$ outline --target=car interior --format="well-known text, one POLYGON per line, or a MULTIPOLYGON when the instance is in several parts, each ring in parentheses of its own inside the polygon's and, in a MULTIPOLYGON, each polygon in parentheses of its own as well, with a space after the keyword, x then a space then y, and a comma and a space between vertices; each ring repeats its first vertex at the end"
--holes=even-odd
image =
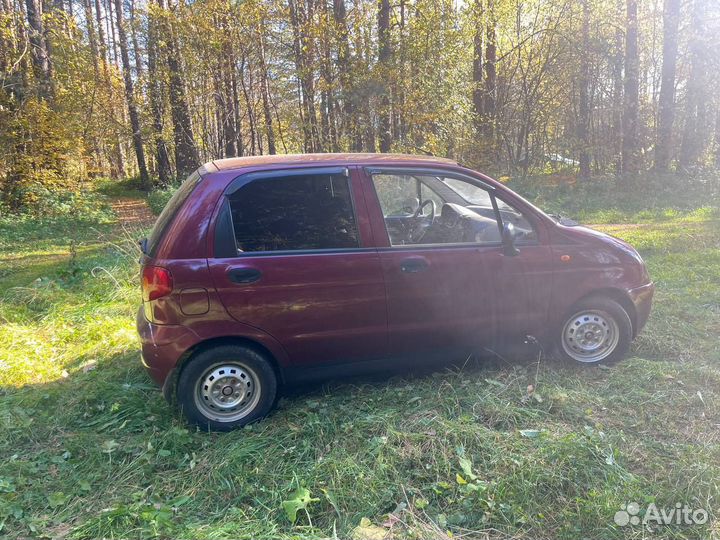
MULTIPOLYGON (((458 179, 427 176, 376 174, 373 178, 392 245, 444 244, 467 243, 493 244, 501 242, 501 234, 489 193, 481 188, 458 179)), ((537 240, 534 229, 522 214, 499 199, 496 199, 503 223, 512 223, 515 228, 516 243, 531 243, 537 240)))

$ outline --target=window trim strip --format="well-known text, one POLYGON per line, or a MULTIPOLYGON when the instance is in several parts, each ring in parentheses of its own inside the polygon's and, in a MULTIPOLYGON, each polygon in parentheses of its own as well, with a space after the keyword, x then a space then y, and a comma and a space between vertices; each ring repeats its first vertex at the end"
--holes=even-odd
POLYGON ((226 197, 233 194, 252 181, 269 179, 281 177, 317 175, 342 175, 349 179, 350 178, 348 167, 340 167, 306 167, 286 169, 276 169, 248 172, 240 175, 231 181, 224 193, 226 197))
POLYGON ((397 167, 389 165, 378 167, 364 167, 365 172, 371 176, 375 174, 403 174, 425 176, 433 176, 455 178, 462 180, 468 181, 472 184, 492 192, 496 191, 495 187, 485 182, 474 177, 454 170, 450 170, 442 168, 424 167, 397 167))

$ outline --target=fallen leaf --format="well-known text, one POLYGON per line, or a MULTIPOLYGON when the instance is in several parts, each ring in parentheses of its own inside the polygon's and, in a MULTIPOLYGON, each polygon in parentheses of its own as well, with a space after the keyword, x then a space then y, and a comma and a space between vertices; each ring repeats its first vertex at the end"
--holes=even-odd
POLYGON ((54 492, 47 496, 49 506, 52 508, 56 508, 65 504, 69 498, 62 492, 54 492))
POLYGON ((297 512, 300 510, 306 510, 309 504, 314 502, 318 502, 321 500, 317 498, 312 498, 309 490, 305 488, 299 487, 292 495, 289 500, 282 501, 281 505, 288 519, 293 523, 297 520, 297 512))
POLYGON ((359 525, 352 530, 351 537, 354 540, 384 540, 390 537, 389 532, 385 529, 373 524, 367 517, 362 517, 359 525))
POLYGON ((97 368, 97 362, 93 361, 88 363, 84 365, 82 369, 83 373, 86 373, 93 370, 97 368))
POLYGON ((101 449, 103 453, 111 454, 112 453, 120 446, 115 440, 105 440, 101 445, 101 449))
POLYGON ((462 470, 466 477, 473 481, 477 479, 477 477, 472 471, 472 462, 466 458, 462 457, 459 459, 459 463, 462 470))

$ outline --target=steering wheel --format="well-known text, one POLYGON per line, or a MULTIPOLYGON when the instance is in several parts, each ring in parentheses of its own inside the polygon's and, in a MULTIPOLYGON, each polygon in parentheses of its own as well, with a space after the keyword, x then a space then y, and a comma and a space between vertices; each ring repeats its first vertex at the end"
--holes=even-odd
POLYGON ((437 206, 434 200, 430 199, 426 199, 418 206, 413 215, 413 219, 416 223, 408 235, 408 237, 411 243, 419 243, 428 227, 434 223, 437 211, 437 206), (429 216, 429 222, 426 226, 423 222, 426 220, 418 221, 421 216, 423 209, 429 205, 431 206, 431 212, 429 216))

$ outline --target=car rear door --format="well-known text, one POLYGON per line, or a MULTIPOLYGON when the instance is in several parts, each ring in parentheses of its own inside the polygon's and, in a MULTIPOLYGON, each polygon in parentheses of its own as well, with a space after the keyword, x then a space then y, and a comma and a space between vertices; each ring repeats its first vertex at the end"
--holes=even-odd
POLYGON ((228 312, 237 320, 260 329, 278 340, 296 367, 378 358, 387 354, 387 316, 384 283, 379 255, 374 248, 365 203, 357 175, 345 167, 314 167, 279 171, 255 172, 241 176, 230 185, 221 202, 215 226, 213 255, 208 262, 216 287, 228 312))

